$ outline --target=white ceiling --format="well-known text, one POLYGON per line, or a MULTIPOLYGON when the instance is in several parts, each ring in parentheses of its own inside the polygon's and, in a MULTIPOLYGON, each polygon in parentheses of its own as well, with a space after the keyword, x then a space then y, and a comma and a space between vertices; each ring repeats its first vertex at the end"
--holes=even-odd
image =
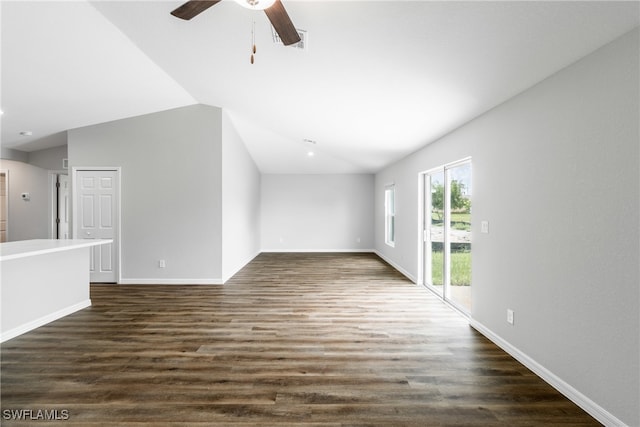
POLYGON ((282 0, 297 28, 308 31, 308 51, 273 44, 269 22, 263 12, 246 10, 230 0, 225 0, 190 21, 179 20, 168 13, 184 1, 5 1, 0 2, 2 59, 1 72, 2 146, 30 151, 65 143, 64 130, 199 103, 218 106, 226 109, 262 173, 355 173, 376 171, 427 144, 639 25, 639 1, 618 2, 426 1, 324 1, 282 0), (255 65, 249 63, 253 21, 257 48, 255 65), (33 136, 19 136, 20 131, 33 131, 33 136))

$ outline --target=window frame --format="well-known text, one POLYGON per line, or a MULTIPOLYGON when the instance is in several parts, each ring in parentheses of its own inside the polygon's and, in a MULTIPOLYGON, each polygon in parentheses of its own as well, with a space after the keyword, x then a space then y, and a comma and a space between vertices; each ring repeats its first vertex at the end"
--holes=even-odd
POLYGON ((396 193, 395 184, 385 185, 384 196, 385 222, 385 242, 388 246, 395 247, 396 227, 396 193))

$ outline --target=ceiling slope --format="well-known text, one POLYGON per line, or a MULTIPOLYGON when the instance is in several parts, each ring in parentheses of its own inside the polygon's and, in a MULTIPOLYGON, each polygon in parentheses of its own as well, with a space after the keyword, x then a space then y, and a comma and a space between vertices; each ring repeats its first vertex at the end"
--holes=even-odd
POLYGON ((2 147, 31 151, 44 148, 59 141, 55 136, 69 129, 158 111, 196 103, 195 99, 141 51, 115 26, 88 3, 83 1, 43 2, 24 2, 2 1, 1 6, 1 36, 2 74, 1 79, 2 147), (31 132, 32 136, 22 136, 19 132, 31 132))
POLYGON ((47 123, 47 132, 199 102, 227 109, 239 133, 263 173, 368 173, 378 171, 528 88, 639 25, 638 2, 586 1, 551 2, 417 1, 283 1, 296 27, 307 31, 306 51, 274 44, 268 19, 262 12, 248 10, 225 0, 190 21, 179 20, 169 14, 183 1, 161 1, 105 1, 86 3, 45 2, 35 6, 12 6, 3 12, 2 83, 29 93, 28 98, 20 99, 20 90, 13 88, 10 97, 3 97, 4 123, 12 123, 8 136, 14 145, 21 141, 13 134, 31 123, 47 123), (15 63, 5 66, 5 36, 12 58, 37 61, 24 77, 15 63), (69 97, 56 116, 48 119, 46 108, 54 108, 59 97, 69 97), (254 64, 249 63, 253 33, 257 47, 254 64), (15 104, 21 122, 8 121, 15 104), (313 158, 308 158, 309 140, 315 141, 313 158), (137 84, 148 90, 136 93, 137 84), (35 14, 39 23, 28 22, 35 14), (87 43, 77 42, 80 33, 87 43), (39 90, 30 90, 33 81, 39 90))

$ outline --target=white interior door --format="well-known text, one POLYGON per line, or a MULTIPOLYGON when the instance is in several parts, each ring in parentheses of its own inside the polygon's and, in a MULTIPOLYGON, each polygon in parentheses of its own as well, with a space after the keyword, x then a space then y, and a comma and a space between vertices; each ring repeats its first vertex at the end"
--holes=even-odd
POLYGON ((70 207, 69 179, 68 175, 58 174, 57 197, 57 239, 69 239, 69 205, 70 207))
POLYGON ((75 226, 75 237, 81 239, 114 239, 112 244, 96 246, 92 247, 90 265, 90 282, 117 283, 118 262, 117 243, 118 234, 119 178, 118 170, 75 170, 75 201, 76 205, 74 222, 75 226))

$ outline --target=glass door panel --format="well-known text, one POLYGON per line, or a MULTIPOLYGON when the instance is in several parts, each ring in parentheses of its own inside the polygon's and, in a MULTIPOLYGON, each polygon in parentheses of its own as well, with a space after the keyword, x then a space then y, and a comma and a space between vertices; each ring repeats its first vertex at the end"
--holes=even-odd
POLYGON ((445 234, 444 229, 444 217, 445 209, 444 184, 445 180, 444 171, 440 171, 426 176, 429 184, 428 188, 430 192, 427 223, 429 237, 426 242, 428 255, 427 267, 429 271, 428 282, 440 296, 443 296, 443 291, 445 275, 444 238, 445 234))
POLYGON ((446 169, 446 191, 447 195, 446 212, 447 216, 446 225, 447 234, 445 256, 447 260, 446 271, 448 271, 448 277, 445 296, 453 303, 467 312, 471 312, 471 181, 471 163, 464 163, 446 169))

